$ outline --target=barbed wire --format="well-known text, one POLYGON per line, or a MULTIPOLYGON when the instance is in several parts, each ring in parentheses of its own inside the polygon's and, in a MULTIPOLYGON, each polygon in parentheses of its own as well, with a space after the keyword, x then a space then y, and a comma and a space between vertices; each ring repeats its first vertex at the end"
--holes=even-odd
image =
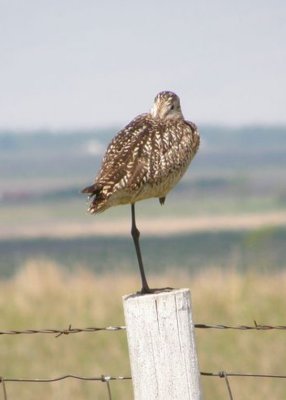
POLYGON ((243 330, 255 330, 259 331, 276 330, 286 330, 286 325, 276 325, 262 324, 258 324, 255 320, 253 325, 234 325, 214 324, 194 324, 195 329, 196 328, 203 329, 222 329, 243 330))
POLYGON ((85 332, 90 333, 102 331, 117 331, 126 330, 126 326, 117 326, 97 327, 77 328, 73 328, 71 324, 67 329, 49 329, 51 328, 43 329, 32 329, 18 330, 14 330, 0 331, 0 335, 6 335, 37 334, 49 334, 56 335, 56 337, 59 337, 63 335, 66 335, 85 332))
MULTIPOLYGON (((103 331, 119 331, 126 330, 126 326, 118 326, 96 327, 77 328, 73 328, 71 324, 67 329, 53 329, 49 328, 45 329, 35 329, 13 330, 0 331, 0 335, 4 335, 39 334, 50 334, 54 335, 58 337, 65 335, 80 333, 91 333, 103 331)), ((198 329, 216 329, 221 330, 225 329, 234 330, 255 330, 259 331, 280 330, 286 330, 286 325, 280 325, 258 324, 255 320, 253 325, 235 325, 213 324, 194 324, 194 327, 198 329)))
MULTIPOLYGON (((2 388, 4 400, 8 400, 5 382, 24 383, 50 383, 68 379, 75 379, 85 381, 91 381, 104 382, 106 385, 108 400, 112 400, 112 395, 110 381, 129 380, 133 379, 129 376, 114 376, 104 375, 93 377, 87 377, 67 374, 65 375, 53 378, 18 378, 0 377, 0 385, 2 388)), ((57 337, 64 335, 79 333, 91 333, 103 331, 108 332, 113 332, 126 330, 126 326, 89 327, 83 328, 73 328, 71 324, 65 329, 33 329, 0 331, 0 335, 14 335, 47 334, 51 334, 57 337)), ((199 324, 194 324, 194 328, 201 329, 235 330, 252 330, 259 331, 282 330, 286 330, 286 325, 280 325, 258 324, 255 320, 253 325, 236 325, 214 324, 207 324, 203 323, 199 324)), ((230 400, 234 400, 229 378, 230 377, 242 377, 286 379, 286 375, 263 374, 251 373, 238 373, 232 372, 221 371, 217 372, 199 372, 203 376, 224 378, 228 394, 230 400)))

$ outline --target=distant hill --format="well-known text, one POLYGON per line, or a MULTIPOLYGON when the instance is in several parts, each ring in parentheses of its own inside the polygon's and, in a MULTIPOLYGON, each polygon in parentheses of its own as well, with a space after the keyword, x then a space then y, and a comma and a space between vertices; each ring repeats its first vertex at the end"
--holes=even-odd
MULTIPOLYGON (((0 193, 20 191, 54 190, 63 189, 66 193, 71 187, 87 183, 94 177, 99 167, 104 149, 117 131, 117 128, 99 129, 92 130, 56 131, 51 132, 42 130, 28 132, 0 131, 0 193)), ((256 184, 262 180, 271 184, 285 182, 286 152, 286 127, 258 126, 249 126, 238 128, 234 128, 215 126, 202 126, 200 129, 202 141, 200 150, 186 176, 186 181, 190 176, 196 180, 203 181, 198 185, 215 184, 222 185, 226 180, 249 177, 256 184), (272 172, 276 175, 273 183, 272 172)))
MULTIPOLYGON (((0 130, 0 155, 2 152, 27 151, 31 151, 40 150, 45 151, 66 148, 74 149, 90 140, 97 140, 106 145, 119 130, 116 126, 104 129, 100 128, 96 128, 88 130, 52 131, 46 130, 18 131, 0 130)), ((251 149, 268 150, 286 148, 286 126, 246 126, 237 128, 233 128, 224 126, 214 126, 206 125, 199 128, 203 141, 213 148, 219 149, 239 147, 244 147, 247 143, 247 148, 251 149)))

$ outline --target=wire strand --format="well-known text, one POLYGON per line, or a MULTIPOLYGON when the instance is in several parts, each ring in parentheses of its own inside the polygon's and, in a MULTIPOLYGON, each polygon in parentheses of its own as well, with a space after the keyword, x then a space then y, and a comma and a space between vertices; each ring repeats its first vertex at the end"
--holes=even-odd
POLYGON ((271 378, 286 379, 286 375, 265 374, 251 373, 240 373, 230 372, 220 371, 218 372, 200 372, 201 375, 204 376, 216 377, 225 378, 225 374, 229 377, 245 377, 264 378, 271 378))
MULTIPOLYGON (((0 331, 0 335, 18 335, 25 334, 23 335, 36 334, 49 334, 54 335, 58 337, 65 335, 80 333, 93 333, 103 331, 109 331, 114 332, 119 331, 126 330, 126 326, 118 326, 96 327, 77 328, 73 328, 71 324, 67 329, 53 329, 49 328, 43 329, 35 329, 13 330, 0 331)), ((254 325, 235 325, 213 324, 206 324, 202 323, 198 324, 194 324, 194 327, 198 329, 207 329, 230 330, 250 330, 261 331, 282 330, 286 330, 286 325, 279 325, 259 324, 254 321, 254 325)))
POLYGON ((67 329, 52 329, 48 328, 44 329, 32 329, 18 330, 14 330, 0 331, 0 335, 18 335, 25 334, 23 335, 36 334, 51 334, 57 336, 55 337, 59 337, 63 335, 67 335, 71 334, 87 332, 85 333, 91 333, 103 331, 117 331, 126 330, 126 326, 119 326, 97 327, 77 328, 73 328, 70 324, 67 329))
POLYGON ((107 376, 103 375, 94 377, 87 377, 69 374, 53 378, 16 378, 4 377, 0 377, 0 382, 2 383, 6 382, 29 383, 50 383, 68 379, 72 379, 86 381, 97 381, 106 383, 111 381, 115 381, 131 380, 131 376, 107 376))

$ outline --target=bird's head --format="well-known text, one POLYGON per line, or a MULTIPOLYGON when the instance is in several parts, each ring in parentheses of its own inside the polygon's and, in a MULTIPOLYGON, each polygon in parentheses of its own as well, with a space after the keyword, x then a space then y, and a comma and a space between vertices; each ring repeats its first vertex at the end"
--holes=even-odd
POLYGON ((151 110, 151 114, 154 118, 163 119, 180 119, 184 117, 181 110, 180 101, 179 97, 174 93, 170 91, 164 91, 159 93, 158 93, 154 100, 154 104, 151 110))

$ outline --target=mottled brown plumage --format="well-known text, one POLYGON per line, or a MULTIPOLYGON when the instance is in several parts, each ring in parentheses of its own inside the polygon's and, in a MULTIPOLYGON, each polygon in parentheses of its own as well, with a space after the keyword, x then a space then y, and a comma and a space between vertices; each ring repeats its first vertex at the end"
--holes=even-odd
POLYGON ((131 232, 134 241, 141 277, 142 285, 141 294, 151 293, 163 289, 150 289, 146 280, 139 243, 140 233, 136 226, 135 217, 135 202, 152 197, 159 197, 160 204, 163 205, 167 194, 182 177, 199 147, 200 139, 196 125, 191 122, 185 121, 182 113, 178 96, 170 91, 159 92, 155 98, 153 107, 150 113, 142 114, 138 116, 116 135, 109 145, 103 159, 102 165, 93 185, 83 189, 83 193, 87 193, 92 200, 89 210, 92 213, 99 213, 113 206, 123 204, 131 204, 132 227, 131 232))
POLYGON ((138 116, 116 135, 109 145, 105 154, 100 171, 95 180, 94 184, 84 189, 82 193, 87 193, 93 198, 89 210, 92 214, 101 212, 112 206, 123 204, 133 204, 137 201, 153 197, 159 198, 162 205, 167 194, 182 177, 195 154, 199 146, 200 140, 196 125, 191 122, 185 121, 181 111, 180 102, 177 95, 168 91, 157 94, 151 113, 142 114, 138 116))

